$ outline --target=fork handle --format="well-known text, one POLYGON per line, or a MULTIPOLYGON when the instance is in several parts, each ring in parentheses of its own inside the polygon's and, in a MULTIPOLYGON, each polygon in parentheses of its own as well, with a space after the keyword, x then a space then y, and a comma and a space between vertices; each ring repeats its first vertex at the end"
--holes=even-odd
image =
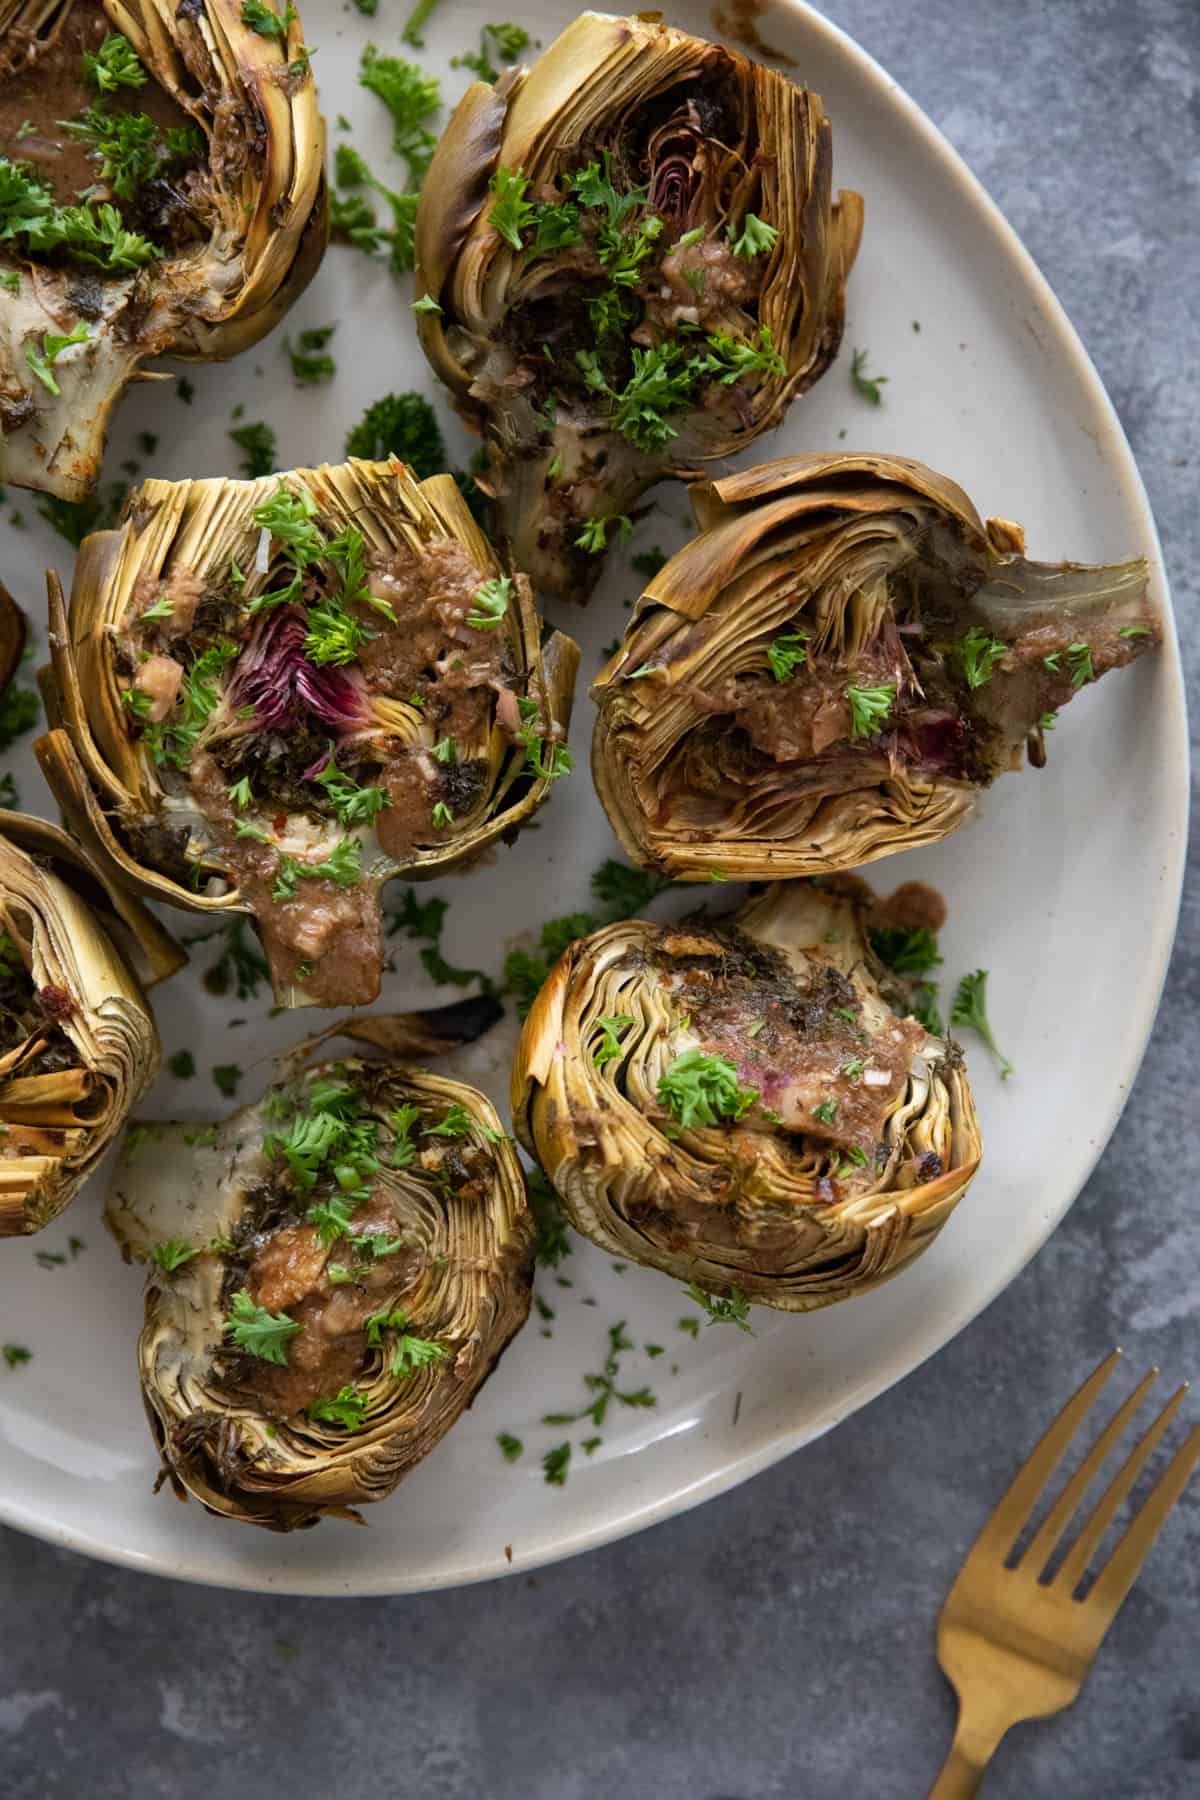
POLYGON ((1007 1727, 997 1729, 968 1720, 965 1707, 960 1708, 955 1736, 941 1771, 929 1793, 928 1800, 968 1800, 978 1792, 985 1771, 1007 1727))

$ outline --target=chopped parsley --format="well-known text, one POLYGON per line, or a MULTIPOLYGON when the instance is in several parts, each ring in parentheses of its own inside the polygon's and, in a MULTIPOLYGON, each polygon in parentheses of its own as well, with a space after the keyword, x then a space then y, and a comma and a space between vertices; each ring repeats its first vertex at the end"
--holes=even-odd
POLYGON ((494 197, 488 215, 489 222, 502 238, 518 251, 524 249, 521 233, 535 221, 537 207, 525 198, 530 182, 521 169, 511 170, 500 166, 490 179, 489 186, 494 197))
POLYGON ((14 742, 37 724, 41 716, 41 703, 38 691, 13 684, 0 697, 0 750, 8 749, 14 742))
POLYGON ((296 897, 299 879, 328 879, 342 887, 355 886, 361 877, 362 845, 360 839, 347 837, 339 841, 326 859, 315 863, 302 861, 285 854, 280 857, 271 896, 277 901, 290 901, 296 897))
POLYGON ((403 931, 410 939, 423 940, 426 946, 419 951, 419 959, 426 972, 434 983, 464 987, 477 981, 486 994, 493 990, 493 982, 483 971, 452 966, 441 953, 441 940, 448 903, 437 897, 421 903, 414 888, 410 887, 404 890, 399 911, 392 914, 388 924, 388 936, 403 931))
POLYGON ((950 1021, 952 1026, 974 1030, 980 1036, 999 1062, 1001 1079, 1007 1079, 1013 1072, 1013 1066, 1000 1050, 995 1040, 986 1010, 986 991, 988 975, 987 970, 978 970, 963 977, 956 990, 951 1006, 950 1021))
POLYGON ((608 384, 595 351, 578 350, 575 359, 590 390, 608 397, 612 403, 611 417, 614 428, 640 449, 648 452, 661 449, 678 434, 666 415, 689 404, 701 379, 714 379, 725 386, 754 373, 786 374, 786 365, 776 349, 769 327, 761 326, 757 343, 722 333, 708 336, 704 353, 693 349, 673 338, 647 348, 632 346, 633 374, 619 391, 608 384))
MULTIPOLYGON (((480 35, 480 48, 478 52, 469 52, 451 58, 451 67, 467 67, 482 81, 493 83, 498 79, 501 68, 515 63, 531 41, 529 34, 520 26, 509 23, 483 25, 480 35)), ((437 0, 423 0, 426 5, 435 4, 437 0)))
POLYGON ((507 1432, 502 1432, 497 1435, 496 1441, 503 1457, 506 1462, 512 1463, 519 1459, 523 1453, 524 1447, 522 1440, 507 1432))
POLYGON ((393 127, 392 150, 407 164, 409 183, 417 188, 426 174, 437 139, 425 122, 440 109, 441 102, 438 78, 426 75, 417 65, 398 58, 381 55, 373 44, 368 44, 361 55, 359 83, 378 97, 391 115, 393 127))
POLYGON ((239 468, 248 481, 255 481, 264 475, 271 475, 279 466, 279 451, 275 445, 275 431, 261 419, 256 419, 252 425, 240 425, 228 435, 243 454, 239 468))
POLYGON ((232 1336, 239 1348, 260 1359, 281 1366, 288 1366, 288 1342, 301 1328, 300 1323, 290 1318, 286 1313, 272 1314, 265 1308, 252 1302, 248 1290, 242 1289, 234 1295, 231 1311, 225 1322, 225 1333, 232 1336))
POLYGON ((321 1398, 310 1403, 306 1409, 308 1417, 315 1422, 338 1424, 350 1433, 363 1429, 366 1423, 367 1396, 351 1385, 344 1385, 333 1398, 321 1398))
POLYGON ((25 346, 25 360, 37 379, 54 395, 61 395, 61 389, 51 370, 61 352, 71 346, 89 341, 91 334, 87 325, 80 321, 69 335, 44 334, 40 348, 30 339, 25 346))
POLYGON ((758 1090, 741 1085, 735 1065, 727 1058, 692 1049, 677 1056, 658 1082, 657 1100, 684 1129, 716 1125, 723 1120, 739 1120, 759 1098, 758 1090))
POLYGON ((220 1093, 227 1098, 233 1097, 244 1072, 238 1065, 214 1065, 211 1069, 211 1076, 220 1093))
POLYGON ((647 581, 652 580, 661 570, 669 559, 663 551, 656 547, 648 551, 640 553, 631 559, 631 567, 647 581))
POLYGON ((545 1453, 542 1460, 545 1482, 550 1485, 565 1486, 567 1479, 572 1447, 569 1442, 565 1442, 545 1453))
POLYGON ((63 248, 76 258, 111 271, 134 271, 159 257, 160 251, 145 238, 126 230, 117 208, 110 204, 57 207, 50 189, 37 180, 28 165, 0 157, 0 241, 21 242, 29 253, 63 248))
POLYGON ((145 183, 158 175, 161 163, 159 129, 146 113, 112 113, 101 99, 92 104, 79 119, 62 123, 66 132, 80 141, 100 158, 100 173, 117 197, 129 201, 133 200, 145 183))
POLYGON ((596 515, 585 520, 580 533, 574 540, 576 546, 591 554, 601 554, 606 550, 609 528, 615 529, 617 542, 625 542, 632 533, 632 520, 626 515, 596 515))
POLYGON ((797 669, 806 661, 807 653, 806 645, 809 634, 803 630, 777 636, 767 647, 767 657, 775 682, 780 683, 790 680, 795 674, 797 669))
POLYGON ((168 722, 147 725, 144 729, 143 740, 157 764, 169 763, 184 770, 189 766, 194 750, 220 700, 218 681, 226 665, 237 656, 239 647, 234 642, 224 641, 211 646, 203 652, 183 678, 177 703, 177 716, 168 722))
POLYGON ((622 1059, 624 1053, 621 1046, 620 1033, 636 1023, 633 1015, 619 1014, 597 1018, 595 1024, 602 1034, 601 1041, 593 1050, 592 1059, 597 1068, 603 1068, 609 1061, 622 1059))
POLYGON ((203 984, 207 991, 216 995, 226 995, 233 986, 240 1001, 255 997, 260 982, 269 978, 268 966, 251 934, 247 920, 239 915, 225 925, 212 930, 189 935, 183 940, 188 945, 215 937, 224 939, 224 947, 217 959, 204 975, 203 984))
POLYGON ((308 610, 306 634, 303 641, 303 652, 308 661, 317 666, 344 667, 356 661, 363 645, 377 635, 346 609, 337 596, 329 595, 308 610))
POLYGON ((397 1309, 390 1313, 382 1312, 369 1316, 365 1322, 368 1346, 375 1348, 383 1348, 382 1332, 386 1330, 397 1334, 392 1341, 390 1353, 386 1362, 387 1373, 393 1378, 402 1379, 412 1376, 418 1369, 449 1359, 450 1353, 448 1347, 438 1342, 419 1338, 407 1333, 403 1328, 409 1323, 403 1310, 397 1309))
POLYGON ((1076 642, 1069 645, 1066 652, 1071 675, 1071 686, 1075 691, 1082 686, 1095 680, 1095 675, 1090 644, 1082 642, 1076 642))
POLYGON ((573 1253, 565 1218, 557 1194, 540 1168, 535 1165, 526 1172, 527 1195, 537 1228, 536 1261, 546 1266, 557 1267, 565 1255, 573 1253))
POLYGON ((315 385, 336 376, 336 363, 326 349, 337 328, 335 323, 326 327, 304 329, 300 332, 295 346, 285 337, 283 347, 290 362, 293 375, 298 383, 304 385, 315 385))
POLYGON ((363 158, 347 144, 339 144, 335 153, 335 170, 338 183, 349 188, 368 187, 386 201, 392 214, 391 230, 376 226, 374 213, 364 199, 355 193, 348 197, 334 195, 331 199, 331 225, 333 232, 370 255, 387 245, 390 250, 389 265, 394 273, 403 273, 414 268, 414 234, 418 195, 415 191, 398 192, 389 188, 375 176, 363 158))
POLYGON ((84 79, 102 92, 114 91, 121 87, 140 89, 146 82, 148 77, 128 39, 118 32, 109 32, 97 50, 84 52, 82 60, 84 79))
POLYGON ((1008 645, 973 625, 953 648, 953 652, 961 664, 968 687, 973 690, 980 688, 991 680, 996 666, 1008 651, 1008 645))
POLYGON ((32 1359, 32 1352, 26 1347, 12 1343, 5 1343, 0 1349, 5 1364, 10 1371, 15 1371, 18 1367, 29 1363, 32 1359))
POLYGON ((883 398, 881 390, 888 380, 887 376, 867 376, 866 365, 869 351, 855 349, 853 353, 850 373, 852 386, 859 395, 871 404, 881 406, 883 398))
POLYGON ((501 625, 506 615, 512 586, 512 578, 505 576, 487 580, 474 593, 466 621, 471 627, 481 630, 493 630, 501 625))
POLYGON ((896 927, 881 927, 869 929, 869 941, 876 954, 887 966, 900 975, 922 975, 942 963, 935 932, 925 927, 909 930, 896 927))
POLYGON ((287 0, 284 11, 281 16, 262 0, 243 0, 240 21, 262 37, 282 40, 286 38, 290 27, 297 17, 296 10, 291 0, 287 0))
MULTIPOLYGON (((373 1119, 364 1118, 361 1099, 349 1082, 323 1078, 305 1085, 296 1095, 285 1090, 270 1097, 268 1111, 279 1117, 296 1108, 286 1132, 268 1134, 262 1142, 265 1156, 284 1160, 297 1192, 310 1193, 321 1179, 332 1178, 341 1192, 356 1201, 365 1196, 365 1184, 378 1170, 377 1146, 378 1126, 373 1119)), ((346 1200, 337 1196, 327 1204, 332 1210, 311 1222, 317 1225, 325 1242, 334 1241, 326 1232, 340 1235, 349 1224, 349 1215, 339 1220, 336 1209, 345 1209, 346 1200)))
POLYGON ((635 916, 660 893, 672 885, 669 878, 647 871, 630 867, 614 859, 607 859, 591 876, 591 887, 594 897, 610 911, 608 922, 635 916))
POLYGON ((813 1110, 813 1115, 815 1119, 824 1124, 831 1125, 835 1122, 837 1107, 836 1102, 831 1100, 818 1104, 813 1110))
POLYGON ((380 787, 359 785, 354 778, 340 769, 335 760, 335 745, 330 739, 328 758, 325 769, 313 778, 315 784, 321 786, 332 803, 338 822, 347 827, 372 824, 382 810, 390 804, 390 798, 386 790, 380 787))
POLYGON ((436 1127, 429 1127, 424 1135, 457 1138, 469 1135, 472 1123, 471 1116, 461 1103, 453 1103, 436 1127))
POLYGON ((167 1066, 171 1074, 178 1079, 187 1079, 193 1077, 195 1073, 195 1060, 191 1051, 185 1049, 175 1053, 168 1059, 167 1066))
POLYGON ((779 234, 777 228, 770 225, 753 213, 746 213, 740 232, 730 232, 729 239, 730 248, 735 256, 746 259, 752 259, 769 251, 775 243, 779 234))
POLYGON ((447 463, 446 445, 433 408, 429 401, 417 393, 389 394, 371 405, 347 436, 345 446, 346 456, 375 460, 395 456, 408 464, 417 478, 423 480, 445 470, 447 463))
POLYGON ((151 1252, 152 1259, 165 1273, 172 1273, 196 1257, 200 1253, 196 1248, 179 1239, 167 1239, 153 1246, 151 1252))
POLYGON ((755 1335, 748 1321, 750 1303, 744 1294, 735 1286, 731 1286, 728 1298, 717 1298, 693 1282, 688 1284, 685 1290, 690 1299, 702 1307, 706 1315, 705 1324, 731 1323, 749 1335, 755 1335))
POLYGON ((852 685, 846 688, 846 697, 851 707, 851 738, 855 740, 866 738, 881 731, 889 716, 896 692, 895 685, 888 684, 872 688, 862 688, 852 685))

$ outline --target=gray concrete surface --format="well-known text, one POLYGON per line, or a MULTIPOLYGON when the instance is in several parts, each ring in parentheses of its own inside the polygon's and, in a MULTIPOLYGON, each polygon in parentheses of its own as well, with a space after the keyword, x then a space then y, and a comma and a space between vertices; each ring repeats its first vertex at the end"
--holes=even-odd
MULTIPOLYGON (((1200 933, 1194 882, 1158 1025, 1127 1114, 1079 1205, 1023 1278, 933 1363, 822 1442, 716 1503, 634 1539, 524 1580, 415 1600, 316 1603, 201 1592, 104 1567, 0 1533, 0 1795, 5 1800, 238 1800, 287 1794, 306 1800, 835 1800, 909 1800, 924 1793, 952 1728, 952 1701, 932 1658, 931 1619, 978 1523, 1056 1400, 1116 1338, 1138 1365, 1196 1366, 1198 1271, 1196 1068, 1200 1053, 1200 933)), ((1164 534, 1196 706, 1200 262, 1195 237, 1200 181, 1200 9, 1183 0, 834 0, 828 12, 860 39, 946 129, 1022 235, 1076 321, 1129 430, 1164 534)), ((1079 1706, 1056 1720, 1018 1730, 1003 1747, 987 1790, 997 1800, 1185 1800, 1200 1793, 1200 1485, 1130 1599, 1079 1706)))

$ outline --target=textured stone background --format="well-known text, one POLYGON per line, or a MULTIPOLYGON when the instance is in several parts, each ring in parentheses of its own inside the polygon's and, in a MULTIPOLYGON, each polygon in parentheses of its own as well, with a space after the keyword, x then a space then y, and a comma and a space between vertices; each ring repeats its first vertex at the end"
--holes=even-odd
MULTIPOLYGON (((1157 1028, 1127 1112, 1087 1191, 1037 1261, 977 1323, 905 1384, 822 1441, 725 1498, 642 1536, 523 1580, 408 1601, 310 1602, 199 1591, 106 1567, 0 1532, 0 1795, 5 1800, 235 1800, 288 1793, 302 1800, 744 1800, 909 1800, 924 1793, 952 1731, 952 1701, 932 1658, 932 1618, 977 1526, 1058 1399, 1115 1340, 1137 1366, 1196 1367, 1200 1240, 1195 1201, 1196 1065, 1200 1052, 1200 936, 1194 881, 1157 1028)), ((1024 238, 1081 331, 1131 436, 1163 532, 1196 705, 1200 265, 1195 233, 1200 191, 1200 7, 1182 0, 836 0, 825 9, 872 52, 944 128, 1024 238)), ((1018 1730, 1002 1749, 986 1792, 1001 1800, 1180 1800, 1200 1794, 1200 1482, 1127 1604, 1079 1705, 1056 1720, 1018 1730)))

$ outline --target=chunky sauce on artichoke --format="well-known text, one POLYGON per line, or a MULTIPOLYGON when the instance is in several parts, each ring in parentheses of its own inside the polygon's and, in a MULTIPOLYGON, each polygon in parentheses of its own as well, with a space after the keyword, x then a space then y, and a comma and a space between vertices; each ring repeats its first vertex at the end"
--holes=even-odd
MULTIPOLYGON (((856 1149, 873 1165, 885 1122, 907 1084, 913 1058, 928 1038, 925 1026, 908 1017, 868 1018, 853 981, 817 948, 809 949, 801 977, 781 954, 755 942, 732 926, 712 927, 708 946, 694 934, 662 933, 658 940, 659 966, 670 991, 676 1024, 671 1047, 694 1047, 734 1063, 741 1085, 757 1090, 759 1104, 746 1115, 745 1127, 799 1134, 823 1147, 856 1149)), ((858 1178, 858 1163, 842 1174, 838 1186, 858 1178)))

